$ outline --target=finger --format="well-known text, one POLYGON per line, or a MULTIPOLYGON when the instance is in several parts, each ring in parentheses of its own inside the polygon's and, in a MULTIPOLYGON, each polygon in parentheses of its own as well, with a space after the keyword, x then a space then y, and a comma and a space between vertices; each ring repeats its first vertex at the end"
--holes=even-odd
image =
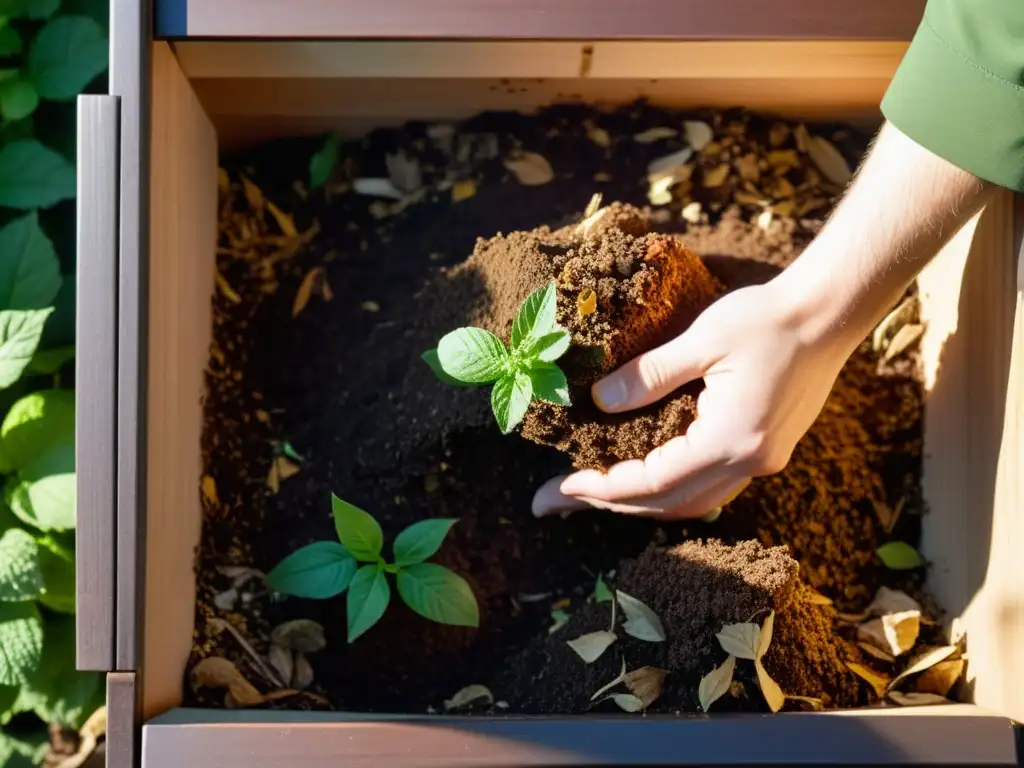
POLYGON ((562 493, 560 487, 567 476, 563 475, 549 480, 539 487, 532 500, 532 512, 535 517, 542 517, 554 514, 560 514, 564 516, 571 512, 587 509, 589 505, 585 502, 562 493))
POLYGON ((697 343, 697 336, 691 333, 684 333, 667 343, 640 355, 596 383, 592 388, 592 396, 599 409, 612 413, 635 409, 659 400, 684 384, 703 376, 709 364, 697 343))
MULTIPOLYGON (((723 507, 730 503, 744 491, 750 484, 751 478, 737 478, 733 477, 720 482, 703 494, 694 497, 664 516, 673 519, 698 518, 703 519, 710 516, 712 512, 720 512, 723 507)), ((716 514, 706 522, 713 522, 719 516, 716 514)))

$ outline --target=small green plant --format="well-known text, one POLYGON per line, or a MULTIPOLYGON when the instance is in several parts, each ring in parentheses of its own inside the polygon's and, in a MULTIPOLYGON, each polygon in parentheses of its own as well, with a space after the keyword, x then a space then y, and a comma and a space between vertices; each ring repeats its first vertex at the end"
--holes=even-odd
POLYGON ((570 399, 565 374, 554 362, 566 352, 571 344, 568 330, 556 324, 556 284, 552 281, 529 296, 520 307, 512 326, 509 351, 499 337, 484 329, 473 327, 458 328, 442 337, 436 349, 429 350, 421 356, 442 382, 459 386, 494 384, 491 394, 492 410, 502 433, 507 435, 522 420, 531 402, 538 399, 558 405, 570 405, 570 399))
POLYGON ((326 599, 347 591, 347 635, 349 644, 379 621, 389 604, 392 593, 385 574, 395 574, 399 595, 412 610, 430 620, 449 625, 475 627, 479 626, 479 609, 474 594, 465 580, 442 565, 424 562, 436 553, 456 520, 439 518, 420 521, 409 526, 398 535, 393 543, 394 563, 388 563, 382 558, 383 534, 380 526, 371 515, 332 494, 332 510, 339 541, 319 541, 301 548, 282 560, 267 576, 267 583, 276 591, 300 597, 326 599))

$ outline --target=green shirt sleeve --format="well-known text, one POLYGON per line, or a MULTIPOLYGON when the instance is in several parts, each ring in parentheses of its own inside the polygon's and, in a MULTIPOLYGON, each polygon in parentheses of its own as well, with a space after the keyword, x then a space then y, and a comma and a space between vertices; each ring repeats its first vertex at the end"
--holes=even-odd
POLYGON ((928 0, 924 17, 882 101, 881 108, 886 119, 919 144, 957 166, 989 182, 1018 191, 1024 191, 1024 0, 928 0))

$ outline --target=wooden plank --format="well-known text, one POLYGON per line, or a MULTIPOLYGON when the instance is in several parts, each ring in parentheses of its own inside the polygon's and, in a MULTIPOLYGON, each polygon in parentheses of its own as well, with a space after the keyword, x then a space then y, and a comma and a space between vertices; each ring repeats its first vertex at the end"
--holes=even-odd
POLYGON ((570 39, 724 39, 745 38, 792 39, 825 38, 910 40, 925 8, 923 0, 860 0, 853 9, 847 0, 781 0, 772 4, 759 0, 691 0, 669 3, 658 0, 526 0, 417 0, 294 0, 285 4, 275 0, 157 0, 158 15, 171 21, 159 34, 180 35, 183 22, 188 36, 224 38, 327 38, 570 39))
POLYGON ((107 671, 114 668, 115 627, 116 445, 116 418, 117 258, 119 114, 116 96, 89 95, 78 98, 77 246, 78 270, 76 312, 77 333, 75 367, 76 422, 75 428, 76 504, 76 661, 77 669, 107 671))
POLYGON ((433 768, 580 765, 1000 765, 1017 766, 1014 731, 1009 720, 966 706, 919 708, 911 716, 892 716, 901 709, 867 710, 856 716, 808 713, 695 717, 477 718, 422 717, 372 719, 316 713, 175 710, 143 726, 143 768, 262 768, 296 764, 308 768, 433 768))
POLYGON ((139 730, 137 726, 137 701, 136 672, 112 672, 107 675, 106 683, 107 699, 107 727, 105 740, 106 768, 138 768, 137 758, 139 754, 138 746, 139 730))
POLYGON ((958 617, 956 631, 966 633, 969 656, 965 692, 978 704, 1024 722, 1024 562, 1017 547, 1024 538, 1024 312, 1024 272, 1019 265, 1021 208, 1015 214, 1013 194, 1000 189, 982 212, 957 234, 920 276, 923 320, 928 324, 922 343, 928 401, 925 428, 924 490, 930 513, 924 518, 922 551, 932 561, 928 586, 951 616, 958 617))
POLYGON ((200 497, 202 401, 205 390, 204 374, 212 330, 211 306, 215 272, 214 257, 217 241, 217 140, 213 129, 167 43, 155 43, 152 52, 152 96, 149 247, 150 265, 147 300, 149 309, 148 340, 146 482, 145 612, 142 663, 142 705, 145 716, 180 703, 183 670, 191 648, 195 606, 194 552, 200 539, 202 513, 200 497))

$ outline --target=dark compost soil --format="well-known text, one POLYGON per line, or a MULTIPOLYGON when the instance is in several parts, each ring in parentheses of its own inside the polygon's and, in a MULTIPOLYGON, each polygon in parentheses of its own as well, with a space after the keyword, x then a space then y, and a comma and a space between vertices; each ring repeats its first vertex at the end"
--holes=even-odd
MULTIPOLYGON (((224 160, 218 281, 203 439, 205 520, 198 565, 197 627, 192 663, 211 655, 228 655, 263 688, 253 663, 214 618, 226 619, 263 654, 271 627, 289 618, 315 619, 326 629, 327 647, 311 656, 314 695, 282 699, 269 706, 423 713, 468 684, 484 683, 510 712, 583 712, 594 689, 618 675, 620 659, 669 669, 664 693, 650 711, 695 710, 697 681, 724 656, 713 643, 720 625, 778 612, 766 666, 787 693, 818 697, 835 707, 868 703, 870 689, 841 665, 860 653, 836 631, 832 610, 805 598, 813 587, 843 610, 862 607, 881 584, 917 589, 917 576, 887 573, 873 552, 889 536, 915 541, 920 506, 921 388, 912 357, 884 366, 866 342, 844 369, 825 408, 782 473, 755 481, 714 523, 662 523, 599 512, 538 521, 529 514, 532 492, 548 477, 577 466, 603 466, 613 457, 639 457, 690 422, 693 391, 686 390, 640 413, 611 420, 587 404, 589 382, 693 316, 716 292, 764 281, 795 258, 817 231, 835 193, 801 152, 793 126, 740 112, 681 115, 639 104, 607 114, 580 107, 554 107, 534 116, 483 114, 448 131, 415 123, 342 146, 340 166, 326 188, 309 192, 302 183, 313 147, 309 141, 280 141, 224 160), (334 536, 329 501, 332 492, 376 515, 389 543, 404 526, 427 517, 459 517, 436 560, 466 577, 481 603, 478 631, 423 621, 395 599, 380 623, 349 647, 345 641, 344 600, 280 599, 257 588, 225 602, 231 581, 223 566, 252 566, 265 572, 296 547, 334 536), (504 335, 517 305, 534 286, 557 274, 561 279, 560 320, 579 338, 604 347, 604 356, 567 361, 574 408, 532 405, 520 436, 501 436, 484 390, 445 387, 419 358, 451 328, 477 323, 504 335), (632 141, 633 133, 697 117, 713 125, 716 140, 693 157, 693 175, 675 188, 673 204, 638 215, 617 207, 619 230, 603 221, 593 240, 573 243, 563 227, 574 229, 594 191, 611 201, 646 206, 648 162, 687 145, 683 137, 648 144, 632 141), (626 638, 593 665, 585 666, 563 641, 608 624, 608 605, 589 601, 596 573, 611 571, 622 589, 649 603, 664 621, 670 642, 656 645, 626 638), (387 155, 414 160, 419 185, 411 201, 393 203, 353 192, 353 178, 388 176, 387 155), (669 269, 682 292, 656 324, 640 325, 629 302, 659 287, 642 279, 647 270, 669 269), (546 185, 522 186, 501 162, 511 151, 524 148, 547 157, 556 173, 546 185), (752 174, 741 161, 751 153, 765 167, 757 191, 780 204, 770 223, 755 223, 764 206, 749 203, 752 174), (646 227, 674 234, 704 261, 657 258, 675 241, 642 235, 646 227), (582 317, 572 310, 582 289, 595 289, 602 312, 582 317), (553 604, 571 613, 566 627, 547 633, 553 604), (680 218, 680 208, 695 201, 703 206, 696 224, 680 218), (724 182, 710 184, 714 170, 732 163, 724 182), (903 511, 895 525, 882 523, 898 502, 903 511), (281 464, 281 454, 295 450, 302 461, 281 464), (595 127, 613 138, 598 142, 595 127)), ((748 670, 737 668, 740 690, 715 708, 764 709, 748 670)), ((821 129, 853 160, 864 147, 864 139, 837 127, 821 129)), ((224 698, 198 689, 191 703, 220 706, 224 698)))

